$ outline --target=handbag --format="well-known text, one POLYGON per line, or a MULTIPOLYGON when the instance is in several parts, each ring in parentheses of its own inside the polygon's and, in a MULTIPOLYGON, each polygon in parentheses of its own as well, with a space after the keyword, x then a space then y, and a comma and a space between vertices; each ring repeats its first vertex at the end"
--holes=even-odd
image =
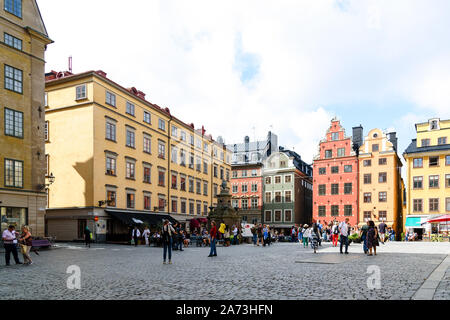
POLYGON ((20 244, 21 249, 21 253, 24 254, 28 253, 27 252, 27 246, 23 244, 20 244))

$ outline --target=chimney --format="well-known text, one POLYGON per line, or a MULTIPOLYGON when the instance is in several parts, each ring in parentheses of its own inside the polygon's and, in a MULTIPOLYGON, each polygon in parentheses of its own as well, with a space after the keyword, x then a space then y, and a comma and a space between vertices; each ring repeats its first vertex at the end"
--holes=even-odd
POLYGON ((398 138, 396 136, 396 132, 390 132, 392 133, 388 133, 388 137, 389 141, 393 144, 394 149, 397 153, 398 138))
POLYGON ((353 138, 352 136, 353 142, 353 150, 357 153, 355 154, 359 155, 359 148, 362 146, 363 142, 363 128, 361 124, 359 127, 353 127, 353 138))
POLYGON ((103 72, 105 71, 99 70, 95 72, 97 73, 97 74, 105 78, 107 77, 107 73, 103 72))

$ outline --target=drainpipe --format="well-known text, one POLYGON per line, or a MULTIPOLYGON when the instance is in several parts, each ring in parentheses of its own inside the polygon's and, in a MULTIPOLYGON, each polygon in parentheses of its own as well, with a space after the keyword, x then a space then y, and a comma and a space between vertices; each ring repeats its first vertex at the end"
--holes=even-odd
POLYGON ((169 113, 170 118, 168 122, 168 130, 167 134, 168 140, 168 154, 167 161, 168 175, 167 196, 167 213, 170 214, 170 209, 169 205, 170 201, 170 197, 171 177, 171 165, 170 167, 171 159, 171 150, 172 152, 171 143, 171 136, 170 132, 171 129, 172 115, 169 113))

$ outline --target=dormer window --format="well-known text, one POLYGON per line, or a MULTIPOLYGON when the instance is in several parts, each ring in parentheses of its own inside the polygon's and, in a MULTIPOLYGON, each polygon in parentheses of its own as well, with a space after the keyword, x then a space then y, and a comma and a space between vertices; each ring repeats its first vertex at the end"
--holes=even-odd
POLYGON ((439 125, 438 120, 430 120, 429 125, 430 123, 430 130, 439 130, 439 125))

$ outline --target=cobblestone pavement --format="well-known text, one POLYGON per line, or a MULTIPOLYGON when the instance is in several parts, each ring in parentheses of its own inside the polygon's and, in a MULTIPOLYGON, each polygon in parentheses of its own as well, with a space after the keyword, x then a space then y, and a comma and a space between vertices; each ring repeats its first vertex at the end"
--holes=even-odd
MULTIPOLYGON (((208 258, 209 248, 189 247, 183 252, 174 251, 173 265, 162 265, 162 248, 135 247, 115 245, 95 245, 89 250, 78 244, 59 244, 60 248, 40 252, 39 257, 32 253, 33 266, 4 266, 4 253, 0 257, 0 299, 48 299, 52 300, 69 299, 191 299, 199 300, 212 299, 276 299, 410 299, 436 267, 440 264, 450 251, 450 244, 416 243, 389 243, 379 248, 379 255, 370 257, 363 255, 361 245, 351 244, 349 255, 340 255, 339 250, 325 243, 317 255, 297 244, 277 243, 269 247, 255 247, 249 244, 225 248, 218 246, 218 257, 208 258), (81 290, 68 290, 67 285, 67 269, 71 264, 81 267, 81 290), (371 274, 367 272, 370 265, 380 267, 381 289, 369 289, 366 284, 371 274)), ((435 299, 450 299, 450 270, 446 275, 435 294, 435 299)))
POLYGON ((448 268, 446 273, 444 277, 440 283, 436 291, 434 298, 436 300, 450 300, 450 268, 448 268))

